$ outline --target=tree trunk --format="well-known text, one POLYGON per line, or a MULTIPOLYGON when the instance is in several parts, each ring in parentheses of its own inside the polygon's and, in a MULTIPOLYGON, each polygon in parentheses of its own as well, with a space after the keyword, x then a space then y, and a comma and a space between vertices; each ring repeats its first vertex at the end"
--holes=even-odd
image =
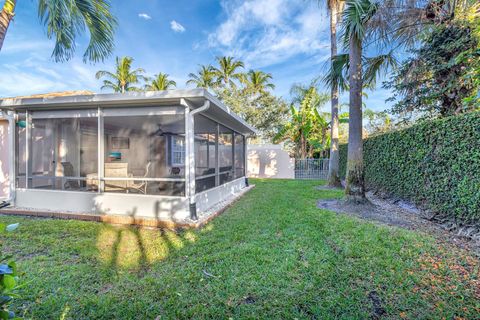
POLYGON ((16 0, 6 0, 2 9, 0 12, 0 51, 1 51, 6 34, 11 20, 13 19, 16 2, 16 0))
MULTIPOLYGON (((328 181, 328 185, 332 187, 341 187, 341 184, 339 176, 339 120, 338 116, 339 110, 338 111, 339 91, 336 83, 332 83, 331 94, 331 140, 329 164, 328 181)), ((338 4, 335 2, 331 4, 330 13, 331 48, 331 59, 333 65, 333 59, 337 54, 337 41, 336 30, 337 24, 338 4)))
POLYGON ((306 146, 305 139, 303 135, 303 133, 302 131, 300 143, 301 143, 301 159, 305 159, 307 158, 306 151, 306 146))
POLYGON ((362 128, 362 63, 361 59, 362 55, 362 45, 360 40, 353 35, 349 42, 350 53, 349 62, 350 60, 349 79, 350 88, 349 111, 349 128, 348 151, 347 167, 346 186, 345 192, 348 200, 356 202, 363 202, 367 199, 365 197, 364 174, 362 128))

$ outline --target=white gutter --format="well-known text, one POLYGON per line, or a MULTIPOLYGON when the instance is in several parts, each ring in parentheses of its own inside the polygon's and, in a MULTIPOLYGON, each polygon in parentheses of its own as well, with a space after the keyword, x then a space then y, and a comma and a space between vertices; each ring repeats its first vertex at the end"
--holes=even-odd
POLYGON ((196 187, 195 182, 195 162, 194 139, 194 115, 198 114, 205 111, 210 108, 210 102, 207 98, 201 107, 200 107, 191 111, 191 106, 186 100, 182 98, 179 103, 185 107, 185 173, 186 183, 185 196, 189 199, 190 217, 193 221, 198 219, 197 214, 195 196, 196 187))
POLYGON ((209 109, 210 107, 210 101, 208 100, 206 100, 202 107, 196 109, 191 112, 190 113, 191 116, 195 116, 193 115, 200 113, 209 109))

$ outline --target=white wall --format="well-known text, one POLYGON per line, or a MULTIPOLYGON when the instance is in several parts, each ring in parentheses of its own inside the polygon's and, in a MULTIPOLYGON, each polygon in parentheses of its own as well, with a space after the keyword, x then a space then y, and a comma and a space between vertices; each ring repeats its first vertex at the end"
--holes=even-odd
POLYGON ((266 144, 259 145, 247 145, 248 154, 247 175, 253 178, 273 178, 294 179, 294 159, 289 156, 288 152, 282 149, 282 145, 266 144))
POLYGON ((0 119, 0 199, 9 197, 9 159, 11 151, 9 147, 9 134, 8 130, 9 128, 7 120, 0 119))
MULTIPOLYGON (((35 209, 68 213, 86 213, 103 215, 107 214, 175 221, 182 221, 189 217, 190 215, 188 198, 182 197, 157 196, 149 195, 126 194, 108 193, 101 194, 89 192, 58 191, 34 189, 17 189, 16 198, 16 204, 17 208, 22 208, 35 209)), ((220 186, 195 195, 197 206, 197 210, 201 212, 206 210, 246 187, 244 178, 240 178, 220 186)))
POLYGON ((164 220, 179 221, 189 217, 189 210, 188 199, 184 197, 175 197, 129 194, 123 194, 107 193, 101 194, 90 192, 54 191, 50 190, 30 189, 17 189, 16 198, 16 204, 17 208, 23 208, 44 210, 71 213, 86 213, 103 215, 107 214, 159 219, 164 220))
POLYGON ((244 176, 243 177, 230 182, 209 190, 200 193, 195 195, 197 207, 197 210, 201 212, 207 210, 219 202, 224 200, 230 196, 238 192, 242 189, 246 187, 245 180, 244 176))

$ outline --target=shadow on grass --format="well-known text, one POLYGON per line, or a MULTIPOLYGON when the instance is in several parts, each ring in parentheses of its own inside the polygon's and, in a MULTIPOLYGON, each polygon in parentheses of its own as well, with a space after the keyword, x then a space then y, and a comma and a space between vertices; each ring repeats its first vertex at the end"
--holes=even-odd
MULTIPOLYGON (((96 244, 98 252, 98 257, 103 266, 109 270, 115 272, 122 269, 141 271, 147 269, 154 263, 162 261, 177 251, 196 241, 197 237, 195 232, 191 230, 177 230, 150 228, 135 226, 130 226, 103 224, 98 233, 96 244)), ((136 209, 128 214, 133 218, 136 216, 136 209)))

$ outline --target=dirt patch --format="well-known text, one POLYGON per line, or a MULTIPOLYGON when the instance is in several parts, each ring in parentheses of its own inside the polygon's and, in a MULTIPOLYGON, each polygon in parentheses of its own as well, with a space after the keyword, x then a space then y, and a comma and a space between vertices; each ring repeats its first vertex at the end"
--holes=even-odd
POLYGON ((377 292, 375 291, 371 291, 368 296, 369 299, 372 305, 371 319, 380 319, 387 314, 386 313, 386 312, 382 305, 382 302, 377 292))
POLYGON ((257 301, 256 300, 253 296, 249 295, 247 296, 246 296, 238 303, 241 304, 253 304, 257 301))
POLYGON ((480 239, 475 232, 471 232, 471 236, 462 231, 466 228, 453 228, 449 223, 439 223, 433 220, 431 213, 419 209, 407 202, 382 198, 370 192, 367 195, 368 202, 364 204, 356 204, 337 199, 322 199, 317 202, 317 207, 323 209, 329 210, 341 214, 345 214, 354 216, 381 224, 425 232, 434 236, 438 239, 452 243, 462 248, 472 250, 476 255, 480 257, 480 239))
POLYGON ((343 189, 338 187, 334 187, 326 185, 320 185, 322 186, 317 186, 316 189, 319 190, 335 190, 342 191, 343 189))

